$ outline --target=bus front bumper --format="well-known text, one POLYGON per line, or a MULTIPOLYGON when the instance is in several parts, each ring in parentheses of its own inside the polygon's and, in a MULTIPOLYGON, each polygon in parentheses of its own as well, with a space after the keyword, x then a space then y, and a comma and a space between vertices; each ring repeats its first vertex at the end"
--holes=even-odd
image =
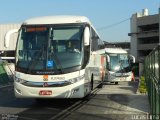
POLYGON ((118 82, 131 81, 132 79, 132 77, 131 76, 125 77, 115 77, 109 76, 103 81, 108 82, 118 82))
POLYGON ((76 83, 69 85, 61 87, 29 87, 16 82, 14 82, 14 92, 16 97, 19 98, 83 98, 84 96, 84 84, 83 80, 81 81, 80 81, 76 83))

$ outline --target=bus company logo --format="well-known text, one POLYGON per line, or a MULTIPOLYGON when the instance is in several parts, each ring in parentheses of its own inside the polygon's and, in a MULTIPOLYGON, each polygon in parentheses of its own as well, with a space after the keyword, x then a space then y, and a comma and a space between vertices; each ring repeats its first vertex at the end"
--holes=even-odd
POLYGON ((43 75, 43 81, 48 81, 48 75, 43 75))

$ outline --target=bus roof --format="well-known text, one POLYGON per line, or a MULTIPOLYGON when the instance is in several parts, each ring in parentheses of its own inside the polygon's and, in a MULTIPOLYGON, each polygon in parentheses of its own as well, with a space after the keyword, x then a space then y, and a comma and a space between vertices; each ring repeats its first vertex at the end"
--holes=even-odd
POLYGON ((116 53, 114 54, 118 53, 116 54, 123 53, 121 54, 126 53, 127 53, 127 51, 121 48, 106 48, 104 49, 99 50, 96 52, 100 54, 111 53, 116 53))
POLYGON ((27 25, 31 24, 32 26, 32 24, 36 25, 41 24, 60 24, 75 23, 83 23, 85 22, 91 24, 91 23, 87 17, 83 16, 43 16, 45 17, 41 17, 33 18, 29 19, 23 22, 23 24, 27 25))
POLYGON ((127 51, 121 48, 105 48, 105 52, 108 53, 127 53, 127 51))
POLYGON ((95 31, 98 35, 99 36, 98 32, 96 30, 93 25, 92 25, 90 21, 87 17, 83 16, 79 16, 65 15, 59 15, 55 16, 47 16, 32 18, 24 21, 23 24, 24 25, 38 25, 53 24, 63 24, 78 23, 86 23, 90 24, 95 31))

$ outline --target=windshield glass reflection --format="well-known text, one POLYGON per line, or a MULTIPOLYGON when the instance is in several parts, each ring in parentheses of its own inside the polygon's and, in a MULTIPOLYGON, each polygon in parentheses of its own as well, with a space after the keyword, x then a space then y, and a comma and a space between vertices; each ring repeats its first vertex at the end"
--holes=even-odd
POLYGON ((23 26, 20 31, 17 47, 17 58, 16 63, 17 67, 23 68, 29 70, 27 71, 38 70, 42 70, 40 71, 47 70, 58 70, 62 71, 62 69, 81 65, 82 59, 82 38, 83 26, 79 25, 75 26, 69 25, 71 26, 23 26))

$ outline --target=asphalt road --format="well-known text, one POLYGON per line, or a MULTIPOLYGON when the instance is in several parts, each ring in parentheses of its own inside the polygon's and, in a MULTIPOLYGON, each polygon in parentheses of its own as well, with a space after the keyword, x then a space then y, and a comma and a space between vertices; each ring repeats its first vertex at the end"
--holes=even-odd
POLYGON ((117 85, 106 83, 102 89, 95 89, 89 97, 85 99, 55 99, 57 100, 52 99, 46 100, 39 102, 37 102, 33 99, 16 99, 14 96, 13 90, 13 86, 4 88, 0 88, 0 119, 5 120, 60 120, 131 120, 136 120, 140 118, 148 119, 146 117, 148 112, 149 112, 147 97, 146 95, 137 94, 136 91, 137 91, 138 83, 136 82, 123 82, 118 85, 117 85))

